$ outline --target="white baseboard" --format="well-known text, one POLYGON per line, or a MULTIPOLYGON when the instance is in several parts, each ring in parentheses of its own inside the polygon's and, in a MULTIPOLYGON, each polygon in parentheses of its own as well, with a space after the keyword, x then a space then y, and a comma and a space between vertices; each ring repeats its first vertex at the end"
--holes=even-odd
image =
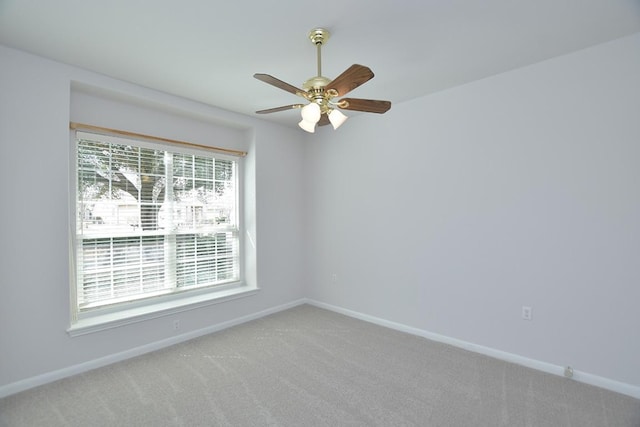
MULTIPOLYGON (((375 324, 450 345, 470 351, 551 374, 564 377, 564 367, 544 362, 472 343, 423 330, 387 320, 318 301, 307 299, 306 303, 314 306, 332 311, 375 324)), ((591 385, 640 399, 640 387, 606 378, 585 372, 574 370, 572 380, 591 385)))
POLYGON ((304 298, 255 313, 182 334, 117 353, 36 376, 5 385, 0 386, 0 398, 4 397, 42 385, 108 365, 160 349, 238 325, 306 303, 304 298))
MULTIPOLYGON (((207 327, 117 353, 15 382, 0 387, 0 398, 68 377, 85 372, 157 350, 195 338, 222 330, 297 306, 305 303, 379 325, 446 344, 555 375, 563 376, 564 367, 555 365, 445 336, 365 314, 333 305, 305 298, 207 327)), ((580 371, 574 371, 573 380, 623 394, 640 399, 640 387, 628 384, 580 371)))

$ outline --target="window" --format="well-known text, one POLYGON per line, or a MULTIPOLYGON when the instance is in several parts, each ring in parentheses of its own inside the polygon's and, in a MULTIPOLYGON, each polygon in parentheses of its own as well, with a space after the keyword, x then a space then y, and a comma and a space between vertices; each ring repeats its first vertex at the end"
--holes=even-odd
POLYGON ((78 131, 76 135, 75 242, 75 317, 106 309, 117 310, 137 302, 144 304, 162 297, 181 295, 191 292, 223 289, 240 281, 239 168, 239 158, 205 151, 78 131))

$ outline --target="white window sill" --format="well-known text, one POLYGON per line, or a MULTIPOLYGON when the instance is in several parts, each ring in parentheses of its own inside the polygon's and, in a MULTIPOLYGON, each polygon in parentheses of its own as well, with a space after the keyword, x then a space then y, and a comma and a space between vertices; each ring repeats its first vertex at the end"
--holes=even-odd
POLYGON ((67 332, 72 337, 83 335, 118 327, 125 325, 157 318, 173 314, 252 295, 258 292, 258 288, 245 285, 224 290, 220 290, 202 294, 185 296, 169 300, 163 300, 137 307, 124 309, 108 313, 92 315, 79 319, 71 325, 67 332))

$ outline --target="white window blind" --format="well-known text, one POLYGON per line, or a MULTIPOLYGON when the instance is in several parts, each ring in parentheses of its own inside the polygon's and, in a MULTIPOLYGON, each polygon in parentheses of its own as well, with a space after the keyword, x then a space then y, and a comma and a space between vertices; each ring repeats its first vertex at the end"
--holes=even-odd
POLYGON ((239 254, 238 163, 234 157, 124 138, 77 131, 76 246, 76 294, 77 310, 81 312, 104 306, 195 289, 223 285, 240 280, 239 254))

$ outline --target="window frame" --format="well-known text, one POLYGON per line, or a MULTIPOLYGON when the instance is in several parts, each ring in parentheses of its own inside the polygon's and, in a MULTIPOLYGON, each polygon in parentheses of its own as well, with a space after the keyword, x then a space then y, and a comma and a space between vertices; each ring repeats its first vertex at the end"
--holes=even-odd
POLYGON ((245 175, 243 157, 211 151, 198 147, 179 146, 160 140, 148 140, 137 135, 133 137, 79 129, 70 132, 70 155, 71 159, 70 176, 70 213, 69 218, 70 240, 70 301, 71 307, 70 325, 67 331, 71 336, 81 335, 176 313, 251 295, 258 291, 257 287, 247 285, 245 274, 245 243, 244 180, 245 175), (78 299, 78 259, 79 241, 77 233, 78 205, 78 141, 77 132, 84 132, 108 139, 115 138, 128 141, 137 146, 164 150, 175 153, 204 156, 222 159, 233 160, 236 164, 236 209, 238 257, 238 280, 226 283, 175 291, 161 295, 145 297, 110 305, 81 310, 78 299))

